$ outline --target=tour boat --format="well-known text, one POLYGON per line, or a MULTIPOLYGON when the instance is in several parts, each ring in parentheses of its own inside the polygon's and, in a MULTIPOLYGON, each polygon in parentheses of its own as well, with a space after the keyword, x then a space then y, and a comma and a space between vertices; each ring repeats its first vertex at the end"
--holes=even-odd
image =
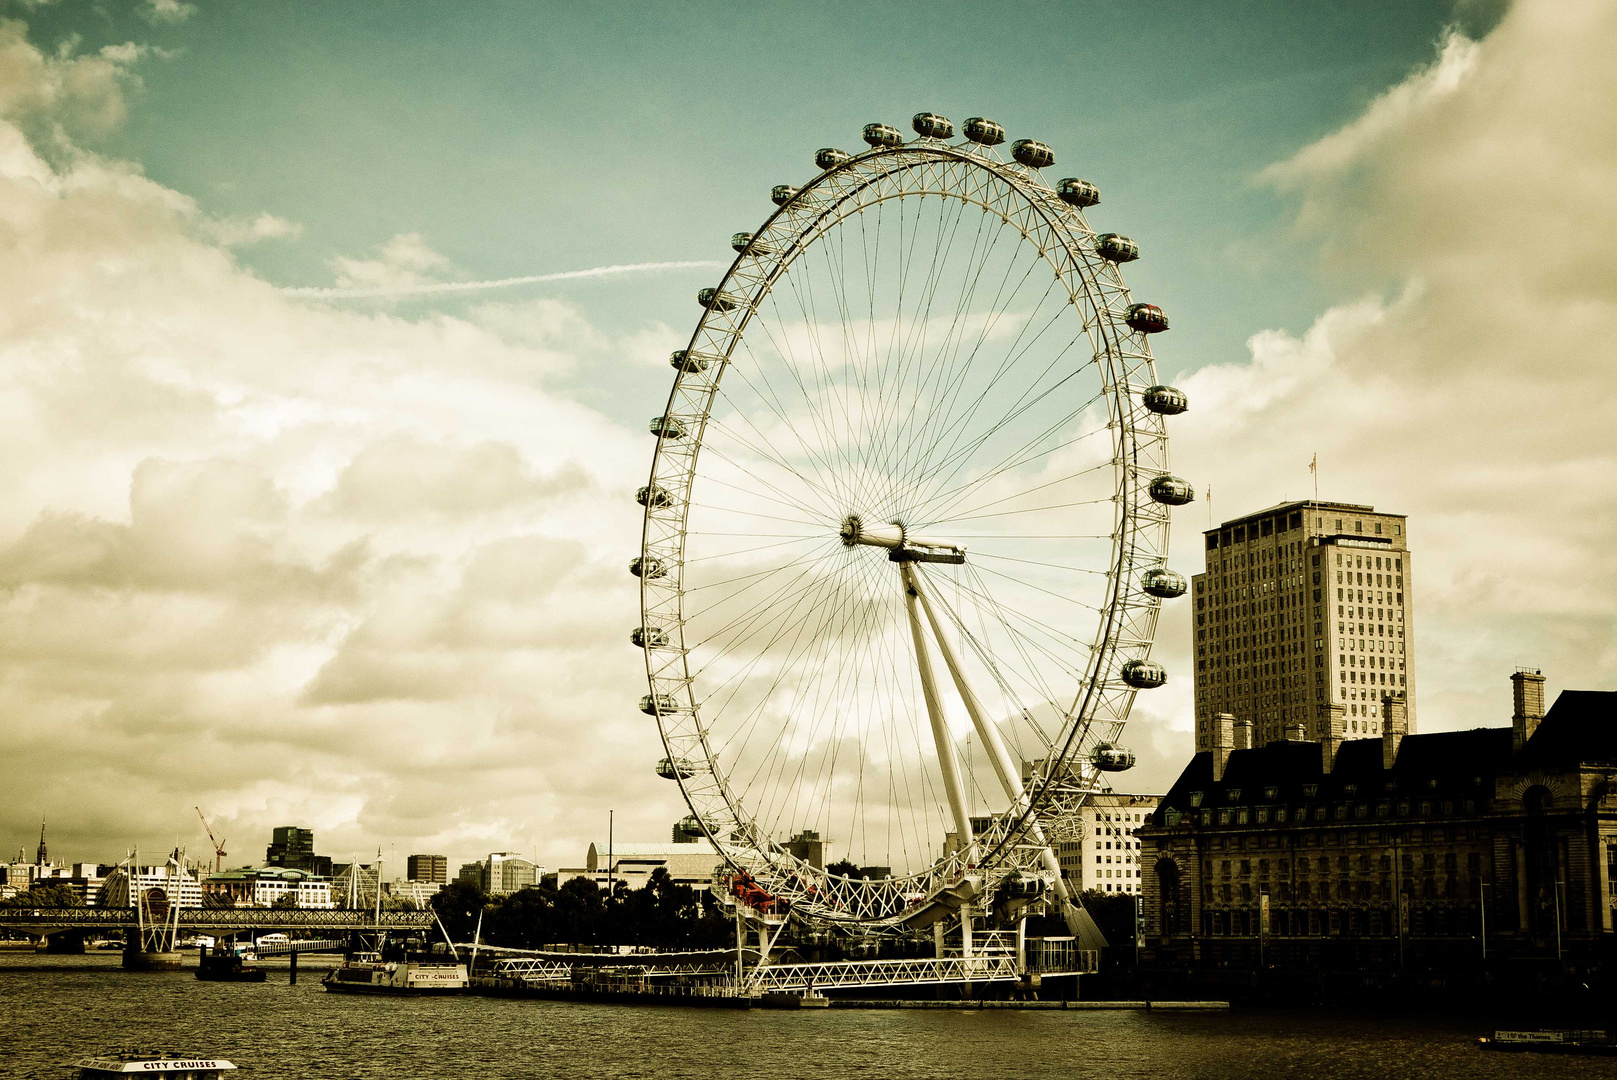
POLYGON ((216 1080, 224 1072, 236 1070, 236 1066, 227 1060, 197 1056, 151 1055, 116 1055, 83 1058, 75 1064, 78 1080, 104 1080, 115 1075, 138 1074, 146 1075, 159 1074, 171 1080, 216 1080))
POLYGON ((464 993, 469 986, 469 976, 465 964, 406 961, 383 961, 378 953, 357 953, 339 967, 327 973, 321 984, 329 992, 408 995, 439 995, 464 993))
POLYGON ((1492 1037, 1482 1037, 1478 1041, 1480 1047, 1487 1050, 1521 1052, 1543 1052, 1597 1055, 1617 1055, 1617 1042, 1607 1030, 1554 1029, 1550 1030, 1496 1030, 1492 1037))

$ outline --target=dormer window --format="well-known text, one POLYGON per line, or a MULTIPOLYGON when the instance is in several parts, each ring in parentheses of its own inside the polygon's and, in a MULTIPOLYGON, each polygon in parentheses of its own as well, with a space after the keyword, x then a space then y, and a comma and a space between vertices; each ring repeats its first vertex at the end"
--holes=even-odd
POLYGON ((1357 788, 1357 784, 1350 783, 1343 786, 1343 790, 1344 794, 1350 797, 1356 794, 1357 788))
POLYGON ((1198 808, 1202 805, 1204 793, 1200 791, 1193 791, 1189 793, 1191 807, 1198 808))
POLYGON ((1234 803, 1241 801, 1242 789, 1238 788, 1228 788, 1226 794, 1227 801, 1234 803))
POLYGON ((1312 799, 1317 797, 1318 789, 1318 784, 1308 784, 1303 786, 1303 791, 1305 798, 1312 799))
POLYGON ((1278 795, 1278 787, 1274 786, 1269 786, 1264 789, 1264 797, 1266 801, 1274 801, 1278 795))

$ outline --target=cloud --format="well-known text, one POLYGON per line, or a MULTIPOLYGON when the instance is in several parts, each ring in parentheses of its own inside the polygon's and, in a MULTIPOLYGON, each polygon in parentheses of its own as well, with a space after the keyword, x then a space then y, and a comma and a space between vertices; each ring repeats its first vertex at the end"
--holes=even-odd
POLYGON ((127 113, 124 91, 126 86, 138 85, 138 78, 127 70, 146 50, 131 43, 104 47, 99 54, 74 55, 75 41, 68 41, 54 56, 43 53, 28 40, 26 23, 0 18, 0 118, 30 129, 39 124, 58 124, 95 133, 110 131, 123 121, 127 113))
MULTIPOLYGON (((1612 688, 1617 668, 1617 567, 1608 550, 1617 528, 1617 446, 1605 418, 1617 414, 1617 369, 1609 361, 1617 320, 1617 77, 1608 56, 1617 35, 1617 10, 1604 3, 1517 4, 1482 41, 1447 35, 1434 61, 1370 104, 1364 115, 1264 172, 1261 179, 1298 200, 1298 235, 1317 244, 1332 272, 1365 292, 1323 313, 1301 338, 1273 329, 1252 336, 1249 363, 1202 368, 1183 379, 1193 410, 1171 422, 1177 471, 1212 489, 1219 520, 1312 492, 1307 462, 1318 451, 1321 495, 1410 514, 1419 723, 1424 730, 1501 723, 1509 718, 1508 673, 1520 662, 1544 664, 1553 687, 1612 688)), ((1186 672, 1164 720, 1179 727, 1189 715, 1189 610, 1170 608, 1162 637, 1175 667, 1186 672)), ((1201 503, 1177 514, 1176 560, 1200 569, 1201 503)))
POLYGON ((140 10, 143 17, 155 24, 173 24, 185 21, 198 10, 196 5, 182 0, 142 0, 140 10))
MULTIPOLYGON (((468 856, 545 837, 547 858, 572 861, 594 835, 593 802, 560 802, 558 793, 596 788, 636 802, 650 836, 683 813, 650 768, 660 752, 632 704, 644 681, 627 636, 635 593, 625 567, 639 539, 633 488, 645 472, 649 440, 546 387, 583 350, 616 349, 577 306, 549 299, 481 306, 460 317, 346 310, 291 298, 238 266, 229 245, 295 233, 295 226, 267 214, 220 221, 130 164, 89 154, 60 133, 64 116, 121 117, 123 71, 140 50, 76 58, 39 53, 16 22, 0 26, 0 389, 0 711, 7 728, 8 783, 0 786, 0 818, 18 827, 46 812, 63 849, 83 858, 115 858, 131 843, 166 848, 178 830, 201 850, 187 817, 199 802, 244 862, 275 824, 302 823, 320 830, 322 850, 343 853, 392 843, 468 856)), ((337 261, 339 283, 389 288, 432 281, 454 268, 418 236, 403 235, 369 256, 337 261)))
POLYGON ((210 229, 218 242, 227 246, 237 246, 250 244, 267 239, 294 238, 302 234, 302 225, 262 212, 255 216, 244 218, 232 218, 217 220, 210 223, 210 229))

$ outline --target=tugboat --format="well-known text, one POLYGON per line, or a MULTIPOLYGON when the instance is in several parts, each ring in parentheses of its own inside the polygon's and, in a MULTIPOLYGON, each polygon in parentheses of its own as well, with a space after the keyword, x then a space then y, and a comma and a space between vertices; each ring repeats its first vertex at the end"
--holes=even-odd
POLYGON ((199 980, 208 981, 261 983, 265 981, 266 974, 263 969, 246 965, 243 953, 234 950, 228 951, 211 950, 203 945, 199 955, 199 965, 196 976, 199 980))
POLYGON ((465 964, 407 961, 384 961, 378 952, 363 952, 354 954, 339 967, 328 972, 321 984, 329 992, 402 995, 443 995, 464 993, 469 988, 469 977, 465 964))
POLYGON ((216 1080, 224 1072, 237 1070, 235 1066, 227 1060, 197 1056, 151 1055, 114 1055, 84 1058, 75 1063, 77 1080, 106 1080, 110 1077, 131 1074, 159 1074, 172 1080, 216 1080))

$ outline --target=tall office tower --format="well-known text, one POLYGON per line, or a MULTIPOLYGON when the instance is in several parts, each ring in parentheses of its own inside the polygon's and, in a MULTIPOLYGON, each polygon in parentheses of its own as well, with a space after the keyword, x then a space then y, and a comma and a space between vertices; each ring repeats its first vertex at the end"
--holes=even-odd
POLYGON ((1195 677, 1196 751, 1212 750, 1219 714, 1233 715, 1236 748, 1288 738, 1367 737, 1381 734, 1381 697, 1394 693, 1405 698, 1409 734, 1415 731, 1411 558, 1403 515, 1377 513, 1372 506, 1298 500, 1232 520, 1205 532, 1206 570, 1193 578, 1196 656, 1195 677))
POLYGON ((407 858, 407 880, 417 882, 446 884, 448 880, 447 867, 447 857, 443 855, 421 854, 412 854, 407 858))

